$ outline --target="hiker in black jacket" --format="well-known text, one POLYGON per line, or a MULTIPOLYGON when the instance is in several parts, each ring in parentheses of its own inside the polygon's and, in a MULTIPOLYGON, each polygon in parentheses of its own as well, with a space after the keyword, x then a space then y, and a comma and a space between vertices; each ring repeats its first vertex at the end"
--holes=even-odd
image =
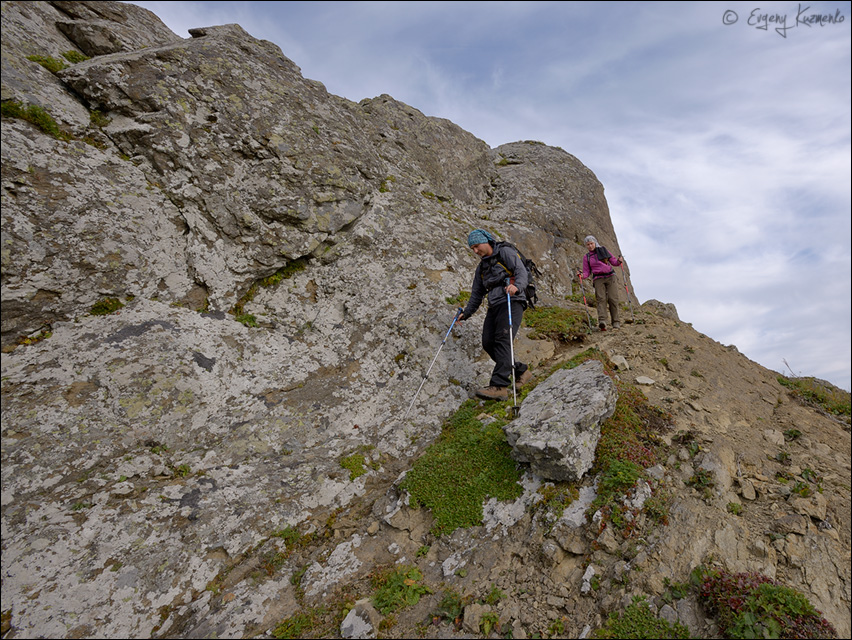
POLYGON ((516 250, 495 241, 492 235, 486 231, 477 228, 468 235, 468 246, 481 258, 473 279, 470 298, 458 321, 470 318, 477 311, 483 299, 487 297, 488 307, 482 331, 482 346, 495 363, 489 386, 476 391, 476 396, 487 399, 507 400, 513 368, 517 387, 527 384, 532 375, 526 364, 512 360, 511 341, 519 329, 526 304, 524 291, 528 283, 528 274, 516 250), (509 313, 507 301, 510 297, 512 306, 512 335, 509 334, 509 313))

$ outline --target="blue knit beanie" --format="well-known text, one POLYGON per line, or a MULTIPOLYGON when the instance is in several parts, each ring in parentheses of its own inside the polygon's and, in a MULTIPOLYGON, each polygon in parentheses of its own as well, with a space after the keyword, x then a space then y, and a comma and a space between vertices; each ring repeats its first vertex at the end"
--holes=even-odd
POLYGON ((486 243, 493 244, 494 240, 493 236, 487 231, 480 229, 476 229, 470 233, 467 240, 469 247, 479 244, 486 243))

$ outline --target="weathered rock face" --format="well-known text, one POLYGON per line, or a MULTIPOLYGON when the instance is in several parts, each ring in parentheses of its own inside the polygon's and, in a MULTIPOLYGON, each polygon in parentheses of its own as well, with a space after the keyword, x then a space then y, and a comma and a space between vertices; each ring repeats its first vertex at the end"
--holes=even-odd
POLYGON ((19 628, 57 635, 79 602, 66 601, 82 564, 98 585, 85 600, 87 609, 112 609, 109 622, 80 621, 107 634, 146 635, 161 624, 153 609, 203 587, 230 559, 282 527, 352 500, 364 487, 343 477, 339 459, 365 446, 396 457, 416 451, 491 368, 480 352, 477 318, 455 334, 423 389, 406 426, 399 421, 454 311, 446 299, 468 289, 476 261, 463 240, 471 229, 482 226, 515 242, 543 267, 542 293, 563 297, 571 292, 567 266, 584 252, 574 239, 590 230, 615 242, 599 182, 574 157, 541 144, 522 143, 495 150, 448 121, 428 117, 386 95, 356 104, 330 95, 271 44, 254 39, 236 25, 195 29, 188 41, 174 35, 147 11, 123 3, 3 2, 3 100, 44 109, 63 132, 52 136, 24 119, 3 117, 2 142, 3 495, 4 522, 20 523, 4 539, 4 574, 21 587, 29 577, 59 587, 18 619, 19 628), (52 73, 27 56, 47 56, 65 62, 68 51, 92 57, 52 73), (87 315, 94 303, 109 296, 127 304, 119 313, 102 317, 87 315), (23 516, 30 497, 37 493, 48 530, 23 516), (11 351, 18 338, 45 330, 53 335, 39 344, 11 351), (226 313, 238 304, 262 326, 250 330, 226 313), (278 286, 249 288, 286 267, 291 269, 278 286), (119 534, 114 517, 127 508, 136 524, 119 534), (143 593, 144 607, 119 601, 127 588, 143 593), (193 472, 172 489, 151 489, 180 477, 176 468, 193 472), (531 202, 555 183, 546 210, 531 202), (184 552, 190 537, 202 555, 184 552), (71 548, 90 548, 85 562, 71 548), (170 578, 152 568, 174 566, 170 578), (101 571, 120 562, 124 570, 101 571))
POLYGON ((557 372, 535 388, 525 399, 517 419, 509 423, 505 428, 508 443, 513 447, 513 457, 521 463, 528 464, 533 472, 546 479, 557 482, 580 480, 593 465, 596 446, 600 437, 600 424, 614 413, 617 397, 615 386, 598 361, 590 361, 576 368, 557 372))
MULTIPOLYGON (((2 2, 2 423, 3 621, 20 636, 235 637, 265 632, 302 607, 293 579, 315 598, 379 565, 417 556, 429 531, 428 513, 403 511, 391 486, 438 432, 439 425, 486 379, 491 366, 480 347, 480 314, 452 333, 405 423, 401 419, 453 317, 455 296, 469 288, 476 260, 464 241, 471 228, 484 227, 516 244, 542 267, 541 293, 564 303, 586 234, 593 233, 615 253, 619 250, 599 181, 575 157, 540 143, 520 142, 493 149, 448 121, 432 118, 385 95, 356 104, 330 95, 271 44, 254 39, 236 25, 198 28, 187 41, 173 34, 151 13, 122 2, 2 2), (309 551, 292 555, 280 533, 290 525, 306 533, 334 532, 309 551), (28 56, 64 58, 69 51, 92 57, 53 74, 28 56), (11 104, 54 118, 58 131, 4 114, 11 104), (107 316, 92 315, 93 303, 115 297, 126 306, 107 316), (353 478, 340 461, 353 453, 364 457, 365 475, 353 478)), ((522 500, 486 508, 497 524, 436 542, 426 558, 436 584, 465 566, 470 584, 546 584, 540 609, 513 604, 506 616, 519 633, 551 615, 594 621, 600 603, 576 604, 572 584, 580 585, 589 541, 581 508, 543 540, 540 527, 522 524, 542 479, 529 477, 522 500)), ((848 559, 848 517, 832 497, 827 505, 784 503, 784 511, 837 520, 838 540, 823 539, 812 523, 772 520, 788 539, 761 547, 734 525, 684 552, 687 537, 675 533, 659 542, 644 567, 667 566, 676 581, 706 554, 731 549, 742 567, 788 558, 798 585, 807 584, 811 565, 823 572, 814 593, 842 616, 848 597, 848 559)), ((656 343, 624 350, 631 374, 661 379, 656 343)), ((711 349, 713 362, 735 357, 737 394, 756 377, 743 356, 711 349)), ((542 365, 554 358, 554 346, 534 346, 522 331, 515 351, 542 365)), ((684 507, 676 515, 689 531, 719 517, 684 507)), ((696 412, 699 378, 682 374, 685 411, 696 412)), ((700 399, 723 406, 729 377, 719 376, 700 399)), ((754 503, 768 502, 756 462, 750 481, 754 503)), ((647 320, 659 335, 678 323, 649 309, 647 320)), ((709 414, 720 431, 734 423, 722 410, 709 414)), ((830 463, 848 474, 848 444, 843 458, 830 463)), ((776 383, 763 406, 778 407, 776 383)), ((714 460, 734 478, 727 455, 714 460)), ((814 443, 838 440, 828 428, 814 443)))
MULTIPOLYGON (((567 264, 583 252, 576 238, 590 229, 617 247, 600 185, 588 169, 563 151, 525 142, 494 151, 450 122, 428 117, 385 96, 355 104, 329 95, 319 83, 303 79, 298 68, 270 43, 255 40, 236 25, 194 29, 190 41, 175 37, 150 14, 126 4, 65 2, 4 4, 4 99, 45 107, 75 139, 66 142, 45 136, 25 122, 7 121, 3 131, 10 149, 4 155, 6 240, 3 323, 3 343, 54 321, 74 317, 103 295, 152 297, 215 310, 229 310, 254 282, 300 257, 333 263, 359 239, 358 253, 392 272, 422 268, 414 259, 394 265, 364 247, 386 250, 397 241, 404 256, 424 241, 463 250, 458 240, 484 217, 551 269, 550 293, 557 295, 571 276, 567 264), (53 74, 27 58, 28 54, 61 58, 69 49, 94 56, 53 74), (50 216, 34 214, 44 200, 50 201, 50 216), (93 30, 111 46, 91 44, 93 30), (397 238, 388 228, 405 228, 408 233, 397 238), (536 203, 549 188, 546 208, 536 203)), ((468 272, 469 255, 448 264, 441 255, 442 264, 468 272)), ((389 299, 400 293, 390 282, 389 299)))

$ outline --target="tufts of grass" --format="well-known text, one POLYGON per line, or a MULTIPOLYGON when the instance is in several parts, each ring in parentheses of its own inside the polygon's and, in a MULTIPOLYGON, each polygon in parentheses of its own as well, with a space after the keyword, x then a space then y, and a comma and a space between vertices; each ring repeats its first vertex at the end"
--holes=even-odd
POLYGON ((259 326, 256 316, 247 313, 244 313, 236 315, 235 319, 243 325, 251 328, 255 328, 259 326))
POLYGON ((449 297, 445 299, 447 303, 452 305, 456 307, 463 307, 467 302, 470 298, 470 291, 462 291, 455 296, 449 297))
POLYGON ((35 105, 25 105, 16 101, 3 101, 0 107, 3 117, 21 119, 31 123, 44 133, 59 140, 66 141, 71 140, 70 136, 62 131, 53 117, 42 107, 35 105))
POLYGON ((34 55, 29 55, 27 59, 40 65, 52 73, 56 73, 68 67, 68 65, 63 61, 50 56, 34 55))
POLYGON ((654 614, 644 596, 635 596, 631 604, 621 613, 614 613, 609 616, 603 627, 593 633, 591 637, 608 639, 615 638, 625 639, 646 638, 665 639, 690 638, 688 629, 680 623, 671 624, 667 620, 659 618, 654 614))
POLYGON ((511 449, 506 440, 500 419, 484 426, 476 417, 480 410, 477 401, 469 400, 444 424, 441 435, 414 464, 400 486, 411 495, 411 506, 428 506, 436 520, 432 532, 436 535, 448 534, 460 527, 480 526, 483 517, 482 504, 488 497, 500 500, 511 500, 521 496, 520 473, 511 455, 511 449))
POLYGON ((297 544, 302 538, 302 536, 296 527, 289 525, 281 530, 277 531, 272 534, 273 537, 277 537, 283 540, 288 549, 297 544))
POLYGON ((838 417, 845 417, 847 424, 852 414, 852 403, 850 403, 850 393, 842 390, 828 383, 812 377, 803 377, 789 378, 780 375, 777 379, 780 384, 790 390, 793 396, 802 402, 838 417))
POLYGON ((120 302, 117 298, 104 298, 93 305, 90 310, 90 315, 106 315, 114 313, 124 307, 124 304, 120 302))
POLYGON ((315 637, 314 634, 318 628, 322 628, 324 620, 323 619, 327 612, 324 607, 314 607, 299 612, 281 622, 272 632, 273 637, 279 639, 293 639, 315 637))
POLYGON ((90 112, 90 122, 93 126, 101 128, 105 127, 111 123, 111 119, 102 114, 99 110, 94 110, 90 112))
POLYGON ((245 313, 244 306, 253 300, 260 288, 270 288, 278 285, 284 280, 292 278, 296 274, 306 269, 307 263, 306 259, 301 258, 292 261, 271 275, 254 282, 246 293, 238 301, 230 311, 240 323, 241 322, 247 326, 254 327, 258 326, 256 319, 253 315, 245 313))
POLYGON ((545 338, 565 342, 584 339, 588 331, 587 319, 585 313, 556 307, 541 307, 534 309, 526 309, 523 318, 523 325, 533 329, 532 338, 537 339, 545 338))
POLYGON ((90 57, 78 51, 74 50, 69 50, 61 54, 63 58, 64 58, 71 63, 74 64, 86 61, 90 59, 90 57))

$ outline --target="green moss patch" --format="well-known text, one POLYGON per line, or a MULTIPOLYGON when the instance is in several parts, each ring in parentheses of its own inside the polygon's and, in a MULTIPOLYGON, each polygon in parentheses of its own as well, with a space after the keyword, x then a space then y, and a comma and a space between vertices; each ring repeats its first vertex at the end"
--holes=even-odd
POLYGON ((340 463, 341 467, 349 471, 350 471, 350 481, 353 481, 367 472, 365 465, 365 456, 360 454, 352 454, 341 459, 340 463))
POLYGON ((244 306, 253 300, 260 288, 271 288, 276 286, 283 281, 292 278, 295 274, 304 270, 307 265, 307 259, 297 259, 289 263, 271 275, 258 280, 252 284, 247 292, 240 298, 231 311, 233 315, 237 316, 237 320, 248 326, 256 327, 258 325, 253 315, 245 313, 244 306), (253 319, 253 323, 247 322, 248 318, 253 319))
POLYGON ((115 312, 124 307, 124 304, 120 302, 117 298, 104 298, 93 305, 90 310, 90 315, 107 315, 115 312))
POLYGON ((458 528, 482 525, 483 503, 486 499, 513 500, 523 493, 519 484, 520 472, 511 455, 511 448, 506 441, 500 419, 485 425, 476 417, 481 410, 476 400, 468 400, 444 425, 441 435, 415 463, 402 483, 402 488, 410 493, 412 506, 424 506, 430 509, 435 519, 434 535, 448 534, 458 528))
POLYGON ((586 315, 577 311, 556 307, 540 307, 533 309, 526 309, 523 318, 523 325, 534 329, 530 337, 534 339, 548 339, 565 342, 584 339, 588 332, 588 327, 586 315))
POLYGON ((27 59, 40 65, 52 73, 56 73, 68 67, 68 65, 63 61, 50 56, 34 55, 29 55, 27 59))

